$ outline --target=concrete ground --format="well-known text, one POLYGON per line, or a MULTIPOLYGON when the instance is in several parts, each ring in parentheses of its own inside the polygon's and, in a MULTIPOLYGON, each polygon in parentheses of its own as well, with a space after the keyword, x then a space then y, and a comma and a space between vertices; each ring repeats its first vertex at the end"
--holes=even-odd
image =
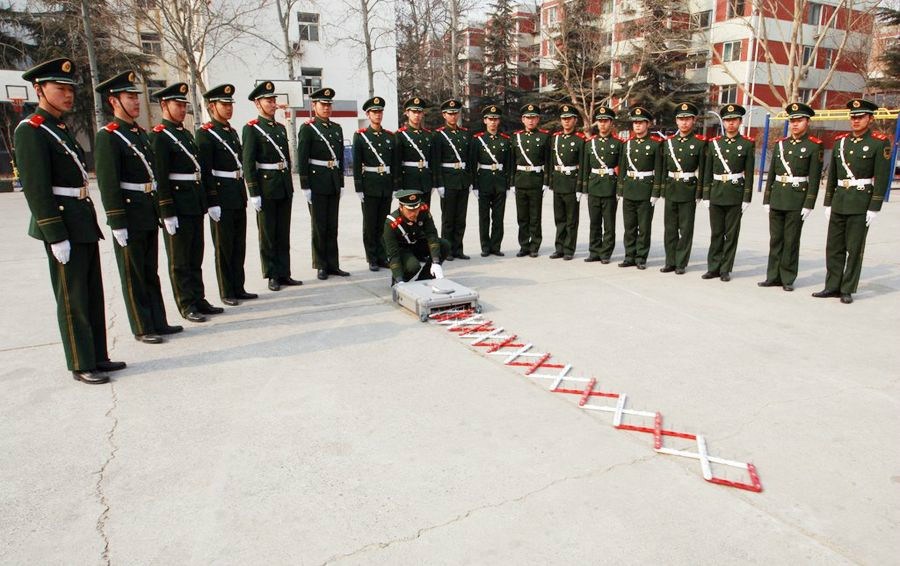
MULTIPOLYGON (((466 248, 474 259, 446 264, 447 276, 479 291, 489 319, 575 367, 574 374, 596 376, 603 390, 628 393, 631 408, 663 412, 666 428, 706 434, 712 455, 756 464, 765 490, 758 494, 707 484, 696 461, 654 454, 649 435, 614 430, 609 415, 579 410, 576 397, 548 393, 546 386, 392 304, 387 273, 366 270, 357 199, 348 198, 341 210, 342 265, 353 277, 317 281, 310 266, 308 212, 297 198, 292 236, 294 274, 305 285, 271 294, 260 277, 255 224, 250 223, 247 288, 262 295, 200 325, 178 320, 165 270, 161 272, 170 320, 187 328, 163 345, 139 345, 130 336, 109 236, 102 247, 111 358, 129 363, 110 386, 86 386, 72 381, 65 367, 41 244, 25 236, 28 208, 19 193, 0 195, 0 286, 3 290, 0 365, 0 564, 539 564, 636 563, 889 564, 900 556, 900 401, 898 335, 900 316, 900 212, 889 202, 870 232, 860 288, 853 306, 808 296, 823 287, 825 226, 820 203, 804 229, 798 290, 761 289, 767 255, 767 227, 759 193, 745 216, 733 282, 701 281, 710 230, 704 212, 699 212, 692 263, 686 275, 662 274, 662 209, 656 212, 648 271, 584 262, 589 220, 583 209, 577 261, 548 260, 553 238, 551 198, 545 199, 543 256, 516 259, 515 205, 508 202, 504 258, 479 258, 476 204, 471 200, 466 248)), ((219 304, 209 243, 204 271, 211 302, 219 304)), ((716 468, 716 472, 741 480, 740 473, 716 468)), ((621 222, 615 260, 622 258, 621 222)))

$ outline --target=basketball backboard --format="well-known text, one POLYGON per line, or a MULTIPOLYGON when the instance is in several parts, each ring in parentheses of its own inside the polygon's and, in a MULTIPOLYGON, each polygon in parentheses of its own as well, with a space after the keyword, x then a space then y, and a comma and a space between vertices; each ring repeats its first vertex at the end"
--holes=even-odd
POLYGON ((275 87, 275 91, 279 107, 294 109, 303 107, 304 102, 303 81, 299 80, 285 80, 257 79, 255 84, 265 81, 272 82, 275 87))

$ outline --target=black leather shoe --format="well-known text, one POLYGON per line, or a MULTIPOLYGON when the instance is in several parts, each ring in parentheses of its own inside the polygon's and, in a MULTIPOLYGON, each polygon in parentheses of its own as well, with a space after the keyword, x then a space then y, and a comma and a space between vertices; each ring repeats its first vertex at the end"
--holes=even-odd
POLYGON ((149 333, 142 335, 135 335, 135 340, 147 344, 160 344, 164 342, 163 338, 156 334, 149 333))
POLYGON ((330 275, 334 275, 343 277, 347 277, 351 275, 349 272, 339 269, 329 270, 328 269, 328 274, 330 275))
POLYGON ((254 293, 249 293, 245 291, 241 291, 241 292, 236 293, 236 298, 240 300, 250 300, 258 298, 258 295, 254 293))
POLYGON ((389 262, 386 260, 381 260, 377 262, 377 265, 381 268, 389 268, 390 266, 389 262))
POLYGON ((282 277, 278 279, 279 283, 283 286, 298 286, 302 285, 302 281, 296 280, 288 276, 289 277, 282 277))
POLYGON ((318 269, 317 272, 317 279, 322 280, 327 280, 328 278, 328 273, 323 269, 318 269))
POLYGON ((845 304, 849 304, 853 303, 853 299, 851 294, 847 293, 846 294, 842 294, 840 299, 841 303, 845 304))
POLYGON ((684 275, 686 272, 685 268, 675 268, 675 271, 676 275, 684 275))
POLYGON ((97 371, 105 372, 118 371, 126 368, 127 364, 125 362, 117 361, 101 361, 97 363, 97 371))
POLYGON ((618 264, 618 267, 624 268, 631 267, 635 266, 637 264, 633 261, 629 260, 626 259, 618 264))
POLYGON ((771 287, 781 285, 781 283, 777 281, 774 281, 766 280, 756 283, 760 287, 771 287))
POLYGON ((369 268, 370 271, 375 272, 379 271, 380 267, 375 263, 370 263, 368 268, 369 268))
POLYGON ((711 279, 715 278, 720 277, 720 273, 718 272, 709 271, 704 273, 701 277, 703 279, 711 279))
POLYGON ((608 258, 600 258, 601 265, 602 264, 609 264, 611 260, 608 258))
POLYGON ((184 318, 189 321, 199 323, 206 322, 207 318, 202 314, 198 311, 192 310, 184 314, 184 318))
POLYGON ((281 290, 281 286, 277 279, 271 278, 270 278, 268 282, 268 286, 269 290, 274 291, 276 292, 281 290))
POLYGON ((636 265, 637 269, 640 270, 645 270, 646 268, 646 263, 642 262, 637 262, 636 265))
POLYGON ((490 252, 484 251, 483 250, 480 254, 481 257, 488 257, 490 254, 490 252))
POLYGON ((216 314, 220 314, 224 313, 224 309, 220 307, 216 307, 212 305, 206 301, 201 301, 196 309, 202 314, 206 314, 211 315, 216 314))
POLYGON ((722 272, 720 276, 720 280, 724 282, 728 282, 732 279, 729 272, 722 272))
POLYGON ((794 286, 790 284, 787 284, 783 285, 783 290, 787 292, 791 292, 794 291, 794 286))
POLYGON ((665 273, 673 272, 676 268, 672 266, 667 265, 662 268, 660 268, 660 272, 665 273))
POLYGON ((536 252, 530 252, 528 257, 535 258, 539 257, 539 253, 535 251, 536 252))
POLYGON ((494 251, 489 253, 492 253, 490 254, 500 257, 504 257, 505 255, 505 253, 501 251, 494 251))
POLYGON ((516 253, 516 257, 524 257, 528 255, 528 252, 524 250, 520 250, 516 253))
POLYGON ((222 303, 228 306, 237 306, 241 303, 235 298, 229 297, 225 297, 221 298, 222 302, 224 302, 222 303))
POLYGON ((842 296, 838 291, 831 291, 826 289, 821 291, 812 293, 811 296, 817 298, 830 298, 842 296))
POLYGON ((564 255, 563 258, 564 261, 570 261, 573 259, 573 255, 564 255))
POLYGON ((162 335, 168 335, 175 334, 179 333, 183 331, 183 326, 179 325, 167 325, 157 330, 157 334, 162 335))
POLYGON ((556 251, 549 255, 550 260, 551 259, 557 259, 562 258, 564 254, 560 252, 556 251))
POLYGON ((445 259, 445 261, 454 261, 454 259, 455 259, 453 255, 448 255, 445 259))
POLYGON ((589 256, 583 260, 585 261, 583 262, 595 262, 600 261, 600 258, 595 256, 589 256))
POLYGON ((467 255, 463 253, 459 253, 454 255, 455 258, 463 260, 467 260, 471 259, 470 256, 467 255))
POLYGON ((109 376, 99 371, 93 370, 91 371, 73 371, 72 374, 74 380, 89 384, 103 384, 109 382, 109 376))

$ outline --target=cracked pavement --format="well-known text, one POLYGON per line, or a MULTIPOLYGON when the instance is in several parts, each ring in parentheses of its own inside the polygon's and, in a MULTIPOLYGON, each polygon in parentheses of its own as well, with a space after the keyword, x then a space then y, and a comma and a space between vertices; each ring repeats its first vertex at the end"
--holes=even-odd
MULTIPOLYGON (((648 271, 583 263, 589 220, 582 210, 576 262, 551 262, 552 202, 544 199, 544 256, 515 259, 515 207, 507 203, 504 258, 477 258, 477 207, 471 198, 466 246, 473 259, 447 264, 447 276, 479 290, 489 319, 575 367, 572 374, 594 376, 602 390, 628 394, 630 408, 662 412, 665 428, 705 434, 712 455, 757 464, 765 492, 754 494, 705 483, 697 461, 654 454, 651 436, 612 429, 610 415, 579 410, 576 396, 553 395, 540 383, 392 305, 385 273, 369 273, 363 257, 359 208, 354 198, 341 208, 342 266, 354 276, 317 282, 309 265, 309 215, 297 200, 292 235, 294 275, 305 285, 271 294, 259 276, 255 222, 248 225, 247 289, 262 295, 199 326, 178 319, 165 268, 160 271, 170 322, 186 325, 185 332, 156 347, 131 340, 109 237, 101 243, 111 358, 129 362, 111 385, 92 387, 74 383, 64 366, 44 256, 39 244, 26 236, 27 208, 21 194, 1 194, 0 285, 5 290, 0 333, 0 564, 514 564, 655 563, 878 564, 895 562, 900 550, 900 456, 895 438, 900 425, 899 330, 900 317, 900 215, 889 202, 869 235, 860 290, 853 305, 808 297, 823 283, 825 226, 819 205, 804 228, 796 292, 756 288, 765 270, 768 231, 757 194, 744 219, 733 282, 701 281, 709 229, 700 211, 688 275, 662 274, 662 210, 657 211, 648 271)), ((217 302, 210 241, 203 270, 210 301, 217 302)), ((743 479, 734 471, 716 469, 731 479, 743 479)))

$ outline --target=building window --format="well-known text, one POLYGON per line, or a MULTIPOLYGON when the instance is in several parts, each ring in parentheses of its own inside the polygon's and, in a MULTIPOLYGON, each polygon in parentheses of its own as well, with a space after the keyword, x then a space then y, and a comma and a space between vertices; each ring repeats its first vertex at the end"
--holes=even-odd
POLYGON ((601 13, 606 14, 611 14, 613 11, 613 0, 603 0, 601 11, 601 13))
POLYGON ((828 69, 833 65, 834 51, 832 48, 825 48, 822 50, 823 58, 823 68, 828 69))
POLYGON ((731 42, 723 43, 722 54, 722 58, 723 62, 738 61, 741 59, 741 41, 735 41, 731 42))
POLYGON ((730 85, 724 85, 720 87, 719 96, 719 104, 732 104, 737 103, 738 93, 738 88, 736 84, 730 85))
POLYGON ((712 13, 711 9, 705 11, 691 14, 691 29, 698 30, 710 28, 712 13))
POLYGON ((148 90, 152 92, 163 88, 167 86, 166 81, 157 79, 147 79, 144 83, 148 90))
POLYGON ((298 12, 297 15, 299 26, 299 41, 319 41, 319 14, 315 13, 298 12))
POLYGON ((799 88, 798 91, 798 95, 799 101, 808 104, 811 99, 813 95, 813 89, 809 88, 799 88))
POLYGON ((807 18, 805 23, 818 27, 820 25, 823 8, 822 4, 810 2, 808 6, 807 18))
POLYGON ((142 53, 161 57, 162 53, 160 35, 153 33, 140 33, 141 47, 142 53))
POLYGON ((556 6, 552 6, 546 10, 545 15, 545 25, 551 25, 555 24, 558 20, 558 12, 556 6))
POLYGON ((304 95, 308 97, 313 92, 322 88, 322 68, 309 68, 303 67, 300 72, 301 76, 300 80, 303 82, 303 89, 304 95))
POLYGON ((604 32, 606 33, 601 33, 600 38, 600 45, 603 46, 610 46, 612 42, 612 33, 610 32, 604 32))
POLYGON ((727 5, 727 18, 741 17, 744 16, 745 10, 745 0, 728 0, 727 5))
POLYGON ((815 66, 815 48, 812 46, 804 46, 802 54, 802 65, 815 66))

